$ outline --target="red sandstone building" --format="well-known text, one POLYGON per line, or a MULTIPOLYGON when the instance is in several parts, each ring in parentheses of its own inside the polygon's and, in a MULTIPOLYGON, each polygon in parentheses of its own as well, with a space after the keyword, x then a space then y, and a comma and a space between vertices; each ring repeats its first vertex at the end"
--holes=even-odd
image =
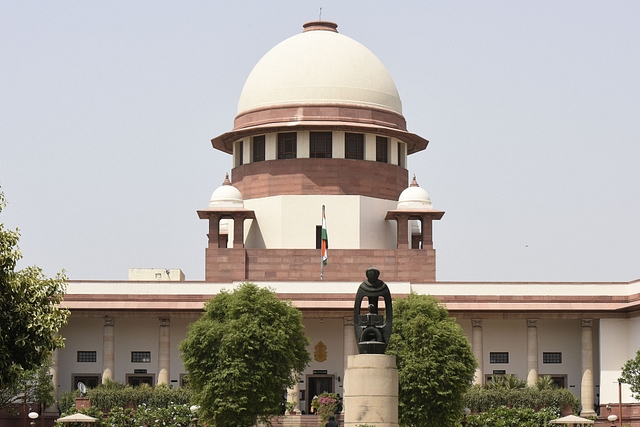
MULTIPOLYGON (((640 282, 618 283, 481 283, 436 281, 436 255, 431 222, 443 219, 444 212, 434 208, 426 191, 407 175, 407 157, 425 155, 429 141, 408 131, 396 86, 385 67, 369 49, 338 32, 335 24, 323 21, 305 24, 303 32, 280 43, 262 57, 248 77, 240 98, 233 128, 212 140, 213 148, 232 155, 232 175, 214 192, 208 205, 197 212, 208 226, 204 282, 185 281, 180 270, 130 270, 130 281, 71 281, 64 303, 73 311, 69 324, 62 332, 68 344, 55 355, 54 381, 61 391, 71 390, 79 380, 93 386, 108 378, 123 382, 180 385, 185 372, 177 347, 186 334, 187 325, 200 316, 204 301, 247 280, 273 288, 281 298, 290 299, 303 313, 313 361, 290 396, 297 396, 302 410, 309 411, 310 398, 324 390, 341 393, 347 356, 356 353, 351 312, 356 291, 367 267, 376 266, 395 298, 414 292, 438 296, 468 335, 479 363, 475 382, 482 383, 494 375, 514 374, 533 383, 539 375, 549 375, 583 400, 582 415, 593 415, 595 394, 618 413, 618 376, 625 361, 633 357, 640 346, 640 323, 637 318, 640 282), (329 262, 320 280, 320 230, 322 205, 326 207, 330 241, 329 262)), ((631 422, 632 402, 628 389, 623 386, 624 422, 631 422)))

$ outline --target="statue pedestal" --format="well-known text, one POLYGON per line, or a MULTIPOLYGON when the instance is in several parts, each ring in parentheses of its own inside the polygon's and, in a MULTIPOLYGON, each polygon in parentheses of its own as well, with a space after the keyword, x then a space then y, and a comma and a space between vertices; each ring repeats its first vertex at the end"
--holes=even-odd
POLYGON ((344 427, 354 427, 361 424, 375 425, 377 427, 398 427, 398 375, 395 356, 390 356, 382 354, 361 354, 348 357, 348 366, 345 372, 344 384, 344 427))

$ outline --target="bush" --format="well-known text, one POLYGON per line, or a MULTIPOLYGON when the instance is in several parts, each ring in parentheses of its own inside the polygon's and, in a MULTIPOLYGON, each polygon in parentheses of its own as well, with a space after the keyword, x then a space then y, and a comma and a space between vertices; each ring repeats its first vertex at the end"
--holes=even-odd
POLYGON ((80 397, 80 392, 77 390, 67 392, 63 392, 60 396, 58 403, 60 412, 68 414, 75 413, 75 401, 76 397, 80 397))
POLYGON ((120 407, 125 408, 133 408, 143 405, 160 408, 167 408, 173 405, 186 405, 191 403, 191 394, 189 390, 185 388, 179 388, 171 389, 165 384, 160 384, 154 388, 145 384, 134 387, 113 382, 109 382, 88 391, 87 395, 91 401, 91 405, 99 408, 104 412, 108 412, 114 408, 120 407))
POLYGON ((504 405, 499 407, 490 409, 484 413, 467 416, 467 427, 545 427, 551 419, 557 418, 560 413, 556 409, 550 408, 543 409, 537 412, 530 408, 509 408, 504 405))
POLYGON ((559 412, 565 407, 570 405, 575 413, 579 406, 579 401, 568 389, 546 389, 540 390, 535 387, 527 387, 522 389, 488 388, 475 385, 465 394, 465 405, 475 413, 484 412, 503 406, 514 408, 526 408, 537 411, 543 408, 551 408, 559 412))
POLYGON ((337 394, 325 392, 312 400, 312 406, 316 407, 320 423, 326 423, 329 419, 329 417, 335 414, 340 400, 337 394))

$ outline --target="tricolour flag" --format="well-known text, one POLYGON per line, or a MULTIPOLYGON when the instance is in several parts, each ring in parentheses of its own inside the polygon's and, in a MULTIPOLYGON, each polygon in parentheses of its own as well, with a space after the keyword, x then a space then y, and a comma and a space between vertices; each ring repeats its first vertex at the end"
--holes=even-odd
POLYGON ((322 225, 321 248, 321 278, 323 278, 324 266, 326 266, 328 258, 328 238, 326 222, 325 210, 325 206, 323 204, 322 209, 322 225))

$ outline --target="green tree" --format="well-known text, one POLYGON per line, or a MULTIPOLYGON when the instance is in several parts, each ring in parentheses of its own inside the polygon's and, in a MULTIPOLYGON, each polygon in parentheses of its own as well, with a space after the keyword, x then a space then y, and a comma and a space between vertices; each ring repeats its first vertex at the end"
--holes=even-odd
POLYGON ((387 354, 396 355, 399 378, 399 422, 402 426, 425 427, 444 427, 458 425, 461 420, 465 393, 470 387, 474 377, 477 363, 472 353, 470 344, 459 325, 449 316, 447 311, 434 297, 412 293, 405 299, 394 299, 393 331, 387 350, 387 354))
POLYGON ((16 405, 20 405, 36 403, 38 404, 42 403, 46 406, 54 402, 54 398, 53 394, 54 390, 49 374, 49 367, 50 363, 46 363, 38 369, 20 372, 17 380, 0 389, 0 409, 12 408, 16 405))
MULTIPOLYGON (((47 278, 40 268, 34 266, 19 270, 15 269, 17 261, 22 257, 18 244, 20 235, 18 230, 7 230, 0 222, 0 390, 9 387, 18 380, 24 370, 35 370, 44 364, 54 350, 63 346, 63 339, 56 333, 66 323, 69 312, 60 306, 66 287, 66 278, 62 272, 54 278, 47 278)), ((4 194, 0 191, 0 213, 6 205, 4 194)))
POLYGON ((245 283, 232 292, 223 291, 205 304, 205 312, 201 318, 189 326, 187 337, 180 345, 184 364, 189 373, 187 380, 194 393, 195 402, 200 406, 198 417, 208 425, 218 427, 246 427, 282 413, 286 388, 294 385, 297 380, 296 372, 302 372, 311 360, 306 348, 309 341, 304 331, 301 312, 290 303, 279 300, 274 292, 249 283, 245 283))
POLYGON ((630 389, 632 393, 632 397, 636 399, 640 399, 640 350, 638 350, 636 354, 635 358, 628 360, 622 368, 622 372, 620 377, 617 381, 630 385, 630 389))

